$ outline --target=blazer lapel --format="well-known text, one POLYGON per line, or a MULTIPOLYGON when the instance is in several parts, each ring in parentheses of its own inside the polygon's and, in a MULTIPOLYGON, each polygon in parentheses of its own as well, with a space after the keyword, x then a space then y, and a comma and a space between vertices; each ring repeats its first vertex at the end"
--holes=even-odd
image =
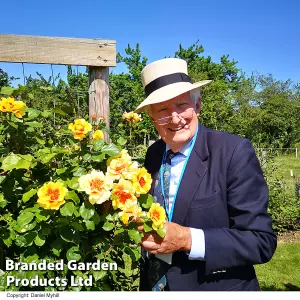
POLYGON ((179 188, 176 200, 172 221, 182 225, 192 200, 196 191, 207 171, 207 158, 209 154, 208 152, 206 134, 206 128, 199 125, 198 133, 193 150, 192 151, 183 176, 179 188))

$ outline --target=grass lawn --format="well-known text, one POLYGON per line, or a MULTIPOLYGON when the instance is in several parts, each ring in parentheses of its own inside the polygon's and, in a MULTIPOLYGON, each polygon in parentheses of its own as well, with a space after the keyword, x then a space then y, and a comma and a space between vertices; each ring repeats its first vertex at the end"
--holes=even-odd
POLYGON ((262 290, 269 291, 277 291, 281 290, 286 291, 300 291, 300 242, 296 242, 292 243, 279 243, 276 251, 273 257, 270 262, 262 265, 256 265, 255 267, 258 279, 262 290))
POLYGON ((276 174, 280 177, 282 177, 288 180, 292 180, 292 178, 290 174, 290 170, 293 170, 293 173, 295 177, 300 177, 300 150, 299 153, 298 158, 292 155, 282 156, 284 155, 276 157, 275 162, 278 169, 277 168, 276 174))

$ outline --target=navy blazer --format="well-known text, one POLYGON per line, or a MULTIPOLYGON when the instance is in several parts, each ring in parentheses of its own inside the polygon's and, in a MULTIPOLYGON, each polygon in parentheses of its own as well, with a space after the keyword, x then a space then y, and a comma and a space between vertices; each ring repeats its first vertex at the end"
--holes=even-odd
MULTIPOLYGON (((172 265, 165 268, 170 291, 185 291, 192 290, 196 291, 213 290, 260 290, 253 265, 268 262, 274 254, 277 244, 276 236, 272 230, 271 219, 267 212, 268 196, 268 189, 258 160, 253 147, 247 139, 223 132, 208 129, 203 126, 199 125, 198 134, 179 188, 172 222, 188 227, 199 228, 204 231, 205 239, 205 261, 195 260, 189 260, 187 253, 178 251, 174 253, 172 265)), ((153 191, 153 184, 158 175, 166 144, 161 140, 157 140, 147 151, 145 162, 145 167, 152 176, 153 180, 151 194, 153 191)), ((151 290, 147 283, 147 257, 141 265, 141 271, 140 290, 151 290)))

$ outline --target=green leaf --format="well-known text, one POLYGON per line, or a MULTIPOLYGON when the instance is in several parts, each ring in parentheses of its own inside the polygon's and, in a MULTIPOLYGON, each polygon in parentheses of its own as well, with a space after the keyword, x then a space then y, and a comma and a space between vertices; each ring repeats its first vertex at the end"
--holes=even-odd
POLYGON ((34 217, 34 214, 30 212, 27 212, 20 214, 17 220, 17 226, 19 226, 21 228, 30 223, 34 217))
POLYGON ((74 173, 73 171, 73 175, 77 177, 81 177, 82 176, 87 174, 85 173, 87 173, 85 168, 81 167, 77 167, 79 168, 76 167, 76 170, 74 173))
POLYGON ((100 223, 100 217, 96 211, 95 212, 95 213, 93 217, 91 219, 96 225, 100 223))
POLYGON ((136 243, 137 244, 139 244, 141 241, 141 234, 138 230, 134 229, 130 229, 129 231, 128 229, 128 232, 130 239, 136 243))
POLYGON ((31 121, 33 122, 25 122, 25 125, 35 128, 43 128, 43 124, 39 122, 35 121, 31 121))
POLYGON ((39 247, 44 245, 46 241, 46 240, 43 234, 40 232, 40 234, 39 232, 34 240, 34 242, 38 247, 39 245, 39 247))
POLYGON ((93 217, 95 212, 94 208, 90 203, 86 202, 84 203, 82 203, 81 208, 80 206, 79 212, 82 218, 86 220, 88 220, 93 217))
POLYGON ((102 162, 103 161, 105 157, 105 153, 103 153, 99 155, 92 155, 91 157, 93 161, 98 162, 102 162))
POLYGON ((52 115, 52 112, 48 110, 45 110, 41 112, 41 115, 44 117, 48 117, 52 115))
POLYGON ((61 238, 65 241, 70 243, 79 244, 80 239, 77 231, 74 229, 65 226, 59 229, 60 235, 61 238))
POLYGON ((95 151, 100 151, 104 144, 104 140, 103 139, 99 139, 97 140, 96 140, 92 142, 94 152, 95 151))
POLYGON ((42 145, 45 145, 46 141, 38 138, 39 137, 35 137, 38 143, 42 145))
POLYGON ((63 205, 60 209, 60 212, 62 216, 72 216, 74 212, 75 208, 75 207, 73 202, 67 202, 67 203, 63 205))
POLYGON ((114 234, 115 236, 123 232, 124 232, 125 229, 122 227, 114 231, 114 234))
POLYGON ((3 208, 7 205, 7 202, 4 198, 4 196, 1 192, 0 194, 0 207, 3 208))
POLYGON ((156 231, 158 235, 162 238, 164 238, 166 234, 166 229, 164 228, 156 231))
POLYGON ((79 188, 78 177, 74 177, 71 179, 67 179, 67 182, 66 182, 69 188, 76 190, 79 188))
POLYGON ((9 87, 2 87, 0 91, 0 94, 9 96, 12 95, 12 94, 16 89, 17 88, 9 87))
POLYGON ((148 209, 150 208, 153 202, 153 196, 149 194, 142 194, 139 198, 139 202, 143 208, 148 209))
POLYGON ((51 249, 54 254, 54 255, 59 256, 61 251, 64 249, 64 244, 65 244, 63 240, 59 237, 52 243, 51 248, 51 249))
POLYGON ((106 276, 107 275, 107 271, 101 270, 99 271, 92 271, 92 274, 95 280, 96 281, 100 280, 106 276))
POLYGON ((59 176, 60 175, 68 170, 66 169, 68 168, 59 168, 61 169, 57 169, 56 172, 59 176))
POLYGON ((56 153, 49 153, 51 154, 47 154, 40 157, 40 159, 43 163, 47 163, 53 158, 56 156, 56 153))
POLYGON ((150 223, 150 225, 146 223, 143 224, 144 230, 145 232, 149 232, 154 230, 153 229, 151 225, 150 223))
POLYGON ((141 249, 137 247, 133 248, 127 247, 124 249, 125 253, 126 253, 131 256, 132 261, 136 262, 140 259, 141 255, 141 249))
POLYGON ((106 231, 109 231, 113 229, 114 228, 114 224, 107 221, 107 223, 106 221, 102 228, 106 231))
POLYGON ((25 233, 24 236, 24 237, 26 241, 26 246, 31 246, 33 242, 37 235, 37 232, 27 232, 29 233, 25 233))
POLYGON ((29 119, 33 119, 39 116, 41 113, 39 110, 31 108, 28 108, 27 111, 28 115, 27 113, 27 119, 26 117, 27 121, 29 119))
POLYGON ((91 220, 85 222, 86 226, 87 229, 90 230, 95 230, 95 223, 91 220))
POLYGON ((72 200, 75 204, 79 204, 80 203, 80 199, 75 191, 68 191, 68 192, 65 197, 66 200, 72 200))
POLYGON ((31 190, 23 194, 22 199, 23 202, 25 203, 33 196, 37 193, 37 190, 35 189, 31 189, 31 190))
POLYGON ((34 222, 27 224, 21 227, 17 224, 14 226, 14 230, 15 230, 20 233, 24 233, 30 231, 36 227, 37 223, 37 222, 34 221, 34 222))
POLYGON ((125 145, 127 142, 127 140, 125 138, 121 137, 117 140, 117 143, 121 146, 125 145))
POLYGON ((106 154, 110 156, 115 156, 119 154, 120 152, 119 148, 115 145, 116 144, 110 143, 112 144, 104 145, 101 150, 102 152, 102 153, 106 154))
POLYGON ((29 169, 33 158, 30 154, 24 155, 17 154, 12 153, 3 160, 2 165, 2 170, 3 168, 6 172, 7 171, 15 169, 29 169))
MULTIPOLYGON (((84 161, 88 161, 91 157, 91 154, 88 153, 84 155, 83 158, 84 161)), ((77 176, 78 176, 78 175, 77 174, 77 176)))
POLYGON ((18 125, 13 122, 7 120, 7 123, 11 126, 16 129, 18 129, 18 125))
POLYGON ((74 246, 72 247, 67 251, 66 256, 69 262, 71 260, 79 261, 81 257, 81 253, 78 246, 74 246))
POLYGON ((77 222, 72 222, 71 225, 73 228, 79 231, 84 231, 85 229, 81 223, 77 222))
POLYGON ((65 116, 68 114, 66 113, 62 110, 58 108, 56 108, 51 110, 53 111, 51 112, 56 113, 60 115, 65 116))

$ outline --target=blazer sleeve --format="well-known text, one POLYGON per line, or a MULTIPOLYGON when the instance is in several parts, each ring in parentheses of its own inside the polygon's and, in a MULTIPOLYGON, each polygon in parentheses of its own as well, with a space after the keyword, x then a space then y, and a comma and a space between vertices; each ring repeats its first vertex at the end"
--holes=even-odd
POLYGON ((272 229, 271 218, 267 212, 268 198, 268 188, 266 183, 258 160, 253 147, 247 139, 242 139, 237 145, 234 150, 228 166, 227 177, 227 190, 228 212, 230 223, 229 228, 214 228, 204 230, 205 240, 205 244, 206 274, 211 274, 214 270, 265 263, 269 261, 275 252, 277 244, 277 239, 272 229))

